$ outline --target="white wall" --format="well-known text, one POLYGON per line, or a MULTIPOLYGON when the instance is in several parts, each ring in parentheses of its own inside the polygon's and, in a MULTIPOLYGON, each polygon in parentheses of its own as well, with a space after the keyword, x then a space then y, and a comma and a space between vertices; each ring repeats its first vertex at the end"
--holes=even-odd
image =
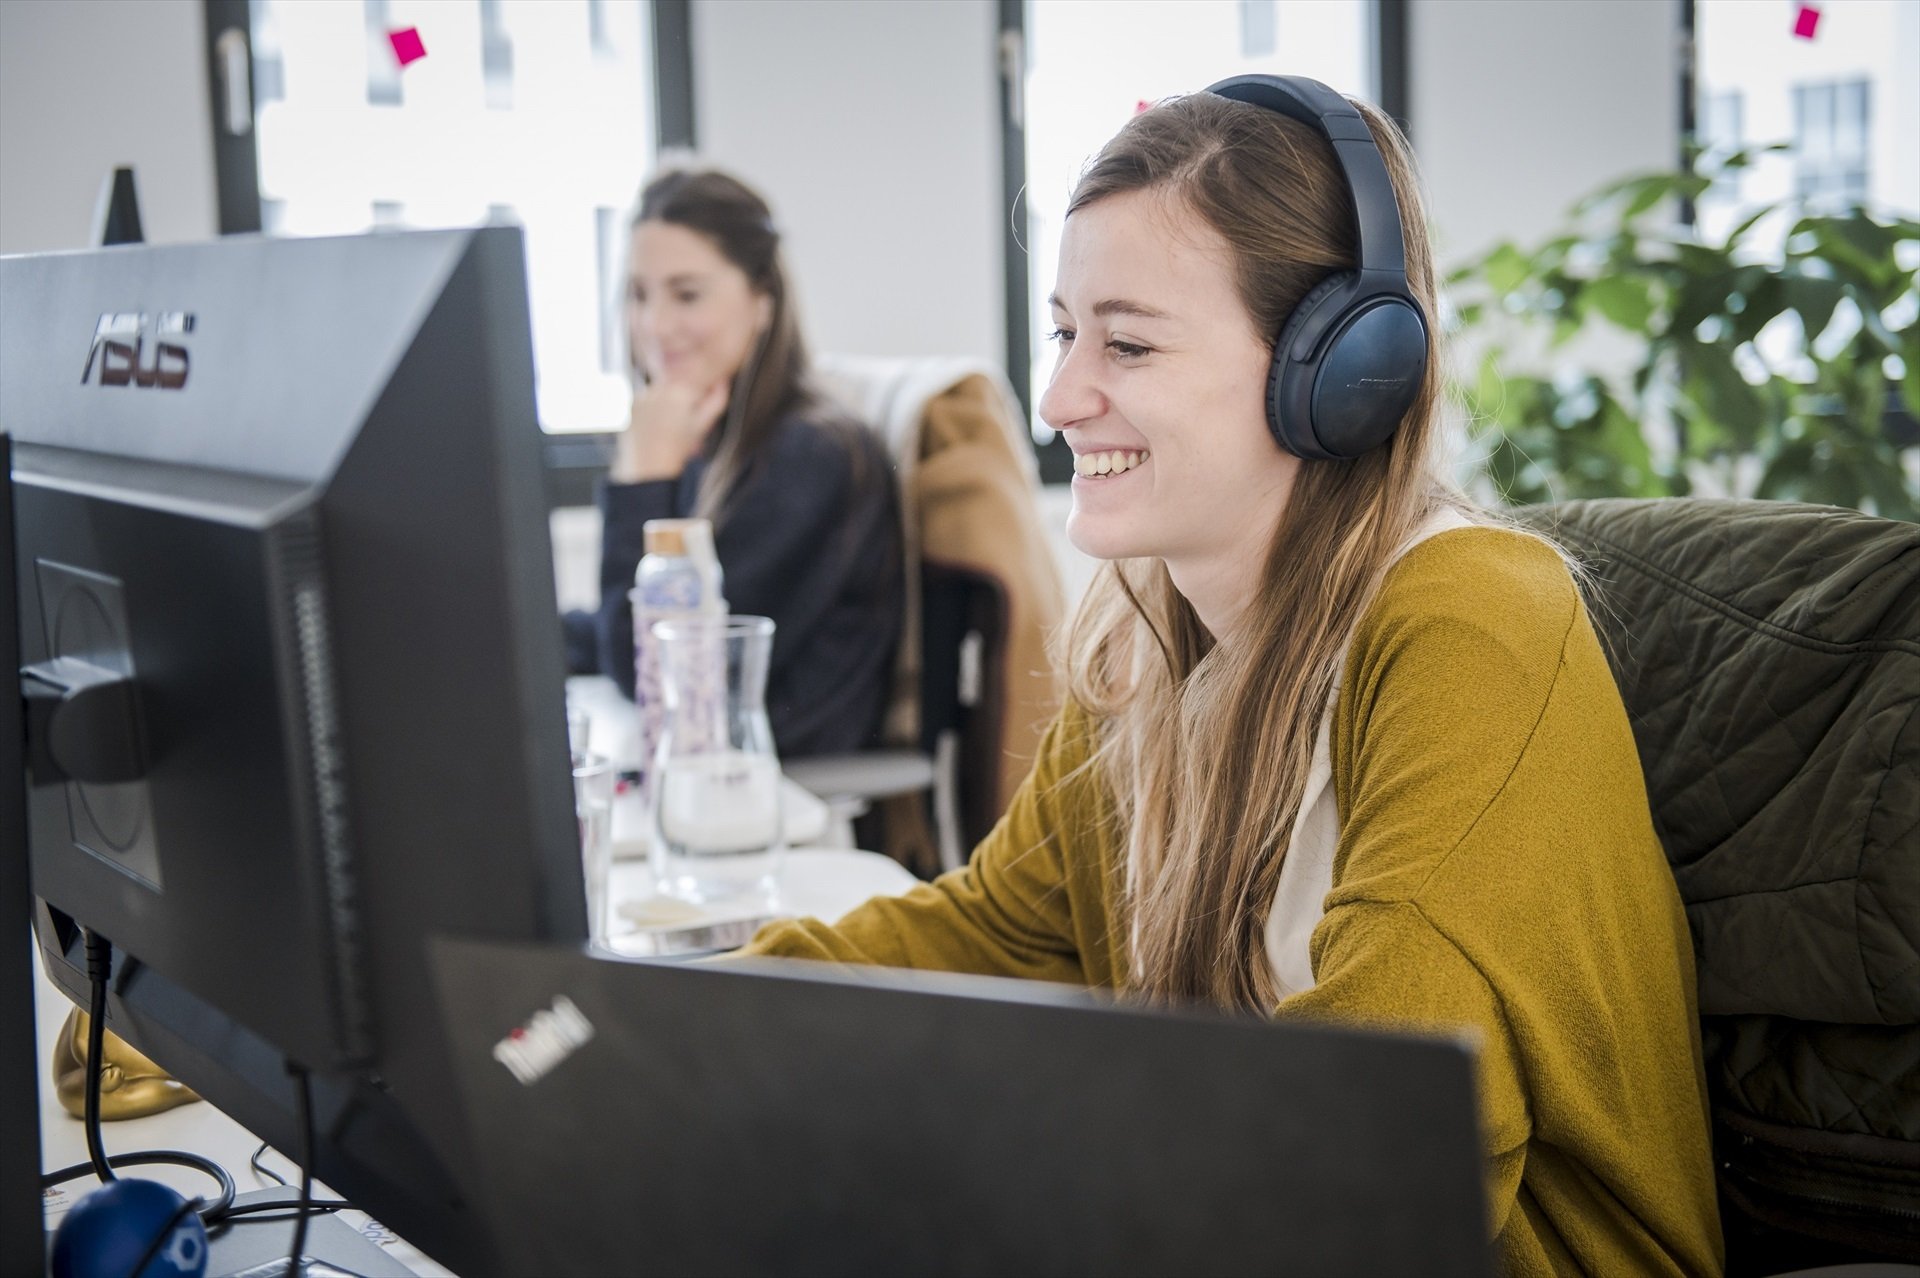
POLYGON ((200 0, 0 0, 0 253, 85 247, 90 241, 94 208, 103 180, 117 164, 134 166, 145 235, 152 243, 205 239, 217 234, 217 210, 204 47, 204 15, 200 0))
POLYGON ((1000 362, 1005 358, 1002 244, 1006 215, 1001 189, 995 5, 988 0, 886 3, 870 0, 696 0, 692 7, 696 123, 701 159, 736 171, 768 195, 783 231, 811 339, 818 350, 891 355, 963 353, 1000 362))
POLYGON ((1455 263, 1506 238, 1530 242, 1545 238, 1574 201, 1605 181, 1636 171, 1671 168, 1678 163, 1678 0, 1412 0, 1409 13, 1411 127, 1414 145, 1425 174, 1442 263, 1455 263))

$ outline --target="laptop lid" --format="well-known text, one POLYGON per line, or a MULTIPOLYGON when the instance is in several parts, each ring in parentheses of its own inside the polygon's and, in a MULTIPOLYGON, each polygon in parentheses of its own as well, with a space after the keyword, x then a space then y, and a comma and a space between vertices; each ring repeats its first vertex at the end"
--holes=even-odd
POLYGON ((505 1272, 1052 1274, 1291 1272, 1320 1275, 1491 1274, 1471 1050, 1460 1041, 1118 1007, 1082 992, 1038 983, 769 961, 679 965, 601 957, 559 947, 437 940, 433 955, 445 1024, 505 1272))

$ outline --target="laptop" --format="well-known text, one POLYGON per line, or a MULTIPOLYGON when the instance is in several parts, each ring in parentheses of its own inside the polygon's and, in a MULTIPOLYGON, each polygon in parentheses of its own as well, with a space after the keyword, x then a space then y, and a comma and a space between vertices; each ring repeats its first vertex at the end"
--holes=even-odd
POLYGON ((705 1274, 1116 1274, 1491 1275, 1472 1050, 1464 1041, 1120 1006, 1084 991, 1032 982, 761 960, 672 965, 539 945, 439 939, 433 957, 443 1022, 503 1272, 705 1274))

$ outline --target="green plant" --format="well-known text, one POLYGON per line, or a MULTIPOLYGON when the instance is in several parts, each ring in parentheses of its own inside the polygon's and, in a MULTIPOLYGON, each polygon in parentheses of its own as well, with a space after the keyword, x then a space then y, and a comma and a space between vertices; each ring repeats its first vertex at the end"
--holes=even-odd
POLYGON ((1721 240, 1708 239, 1660 214, 1669 199, 1702 197, 1717 175, 1747 166, 1755 154, 1741 151, 1702 171, 1640 175, 1606 186, 1574 206, 1570 230, 1529 251, 1505 242, 1448 277, 1460 337, 1481 352, 1472 384, 1457 387, 1472 414, 1491 482, 1506 501, 1525 502, 1575 497, 1682 495, 1701 487, 1742 495, 1855 506, 1903 519, 1920 519, 1920 293, 1920 221, 1876 218, 1861 210, 1825 215, 1782 203, 1759 209, 1721 240), (1777 256, 1760 245, 1788 226, 1777 256))

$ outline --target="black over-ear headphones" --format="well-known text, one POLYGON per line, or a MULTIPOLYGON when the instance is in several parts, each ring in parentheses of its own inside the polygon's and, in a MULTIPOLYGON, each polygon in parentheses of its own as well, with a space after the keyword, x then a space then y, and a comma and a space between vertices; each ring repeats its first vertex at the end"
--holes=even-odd
POLYGON ((1406 280, 1404 239, 1397 202, 1382 156, 1363 117, 1342 95, 1310 78, 1242 74, 1211 85, 1207 92, 1271 110, 1314 127, 1329 139, 1348 185, 1357 224, 1358 270, 1333 273, 1308 292, 1282 326, 1274 346, 1267 386, 1267 422, 1274 439, 1285 451, 1309 460, 1354 459, 1389 440, 1418 394, 1427 365, 1428 323, 1406 280))

